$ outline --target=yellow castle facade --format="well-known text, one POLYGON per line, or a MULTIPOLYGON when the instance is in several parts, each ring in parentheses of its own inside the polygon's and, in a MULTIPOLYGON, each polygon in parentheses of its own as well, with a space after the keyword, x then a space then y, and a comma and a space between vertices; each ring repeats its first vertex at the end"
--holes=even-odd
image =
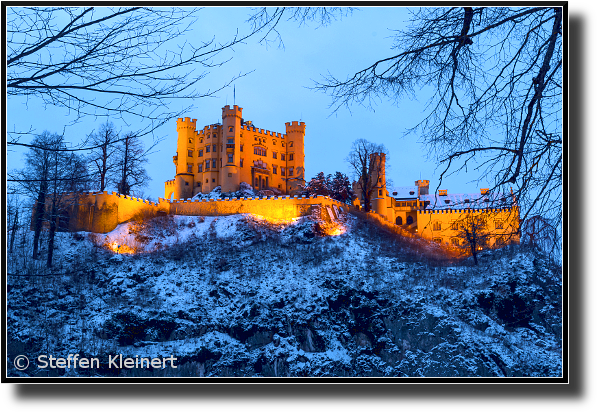
POLYGON ((219 185, 223 194, 240 190, 240 184, 244 182, 248 184, 254 189, 265 193, 294 195, 302 189, 305 184, 304 175, 304 147, 305 123, 296 121, 285 123, 285 134, 257 128, 251 121, 245 121, 242 116, 242 108, 234 105, 232 109, 229 105, 222 108, 222 122, 205 126, 198 130, 196 126, 196 119, 182 118, 177 119, 177 152, 173 159, 176 169, 175 179, 165 182, 165 199, 188 199, 199 193, 208 193, 219 185))
MULTIPOLYGON (((441 244, 459 248, 466 247, 466 239, 473 235, 478 239, 476 244, 480 247, 500 247, 508 244, 519 243, 519 209, 511 195, 493 194, 486 188, 481 188, 479 193, 469 194, 450 194, 445 189, 429 195, 429 180, 416 180, 414 186, 387 188, 385 173, 385 153, 376 153, 371 155, 371 163, 380 169, 377 182, 372 184, 371 205, 372 211, 382 216, 385 220, 421 237, 441 244)), ((353 187, 357 197, 353 202, 358 208, 361 204, 362 196, 358 188, 353 187)))

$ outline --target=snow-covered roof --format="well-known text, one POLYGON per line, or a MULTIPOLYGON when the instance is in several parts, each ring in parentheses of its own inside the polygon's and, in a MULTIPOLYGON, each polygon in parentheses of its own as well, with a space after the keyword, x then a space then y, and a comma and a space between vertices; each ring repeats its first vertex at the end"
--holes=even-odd
POLYGON ((416 199, 418 196, 418 186, 408 186, 406 187, 392 187, 389 191, 389 196, 399 200, 400 199, 416 199))
POLYGON ((426 209, 440 210, 450 208, 454 209, 477 208, 502 208, 511 206, 511 197, 503 194, 490 194, 482 195, 479 193, 472 193, 468 194, 450 194, 443 196, 436 194, 420 195, 420 201, 429 201, 430 204, 426 206, 426 209))

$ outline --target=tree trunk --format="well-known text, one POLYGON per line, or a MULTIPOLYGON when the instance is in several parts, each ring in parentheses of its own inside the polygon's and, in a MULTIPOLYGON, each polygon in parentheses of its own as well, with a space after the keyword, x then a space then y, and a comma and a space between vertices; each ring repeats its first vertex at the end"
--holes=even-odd
POLYGON ((19 209, 17 206, 15 209, 15 213, 11 229, 10 245, 9 249, 12 253, 14 244, 16 232, 18 227, 18 219, 19 209))
POLYGON ((47 268, 52 268, 53 254, 55 234, 57 225, 57 220, 58 218, 56 212, 57 208, 54 202, 53 204, 50 217, 50 225, 48 243, 47 268))
POLYGON ((37 259, 39 248, 39 242, 43 223, 43 219, 45 212, 45 201, 46 195, 45 191, 41 190, 38 194, 38 198, 36 202, 34 218, 34 231, 33 248, 33 252, 32 256, 34 260, 37 259))

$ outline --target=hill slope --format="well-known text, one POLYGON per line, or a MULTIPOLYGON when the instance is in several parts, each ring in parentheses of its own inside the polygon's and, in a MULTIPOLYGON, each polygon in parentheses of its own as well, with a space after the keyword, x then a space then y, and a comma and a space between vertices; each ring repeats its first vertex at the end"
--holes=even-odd
MULTIPOLYGON (((482 254, 479 266, 433 262, 367 223, 350 217, 339 236, 318 236, 318 225, 306 218, 292 223, 270 223, 244 215, 224 217, 166 217, 143 223, 125 223, 108 235, 60 234, 57 276, 35 277, 8 277, 8 357, 13 354, 98 357, 104 363, 113 354, 136 357, 176 356, 178 368, 152 369, 113 369, 105 364, 99 369, 40 369, 34 366, 21 372, 10 366, 9 376, 323 376, 561 376, 561 269, 552 267, 546 259, 512 248, 482 254), (138 252, 132 255, 114 253, 102 246, 138 252)), ((11 258, 8 272, 19 273, 18 258, 11 258)))

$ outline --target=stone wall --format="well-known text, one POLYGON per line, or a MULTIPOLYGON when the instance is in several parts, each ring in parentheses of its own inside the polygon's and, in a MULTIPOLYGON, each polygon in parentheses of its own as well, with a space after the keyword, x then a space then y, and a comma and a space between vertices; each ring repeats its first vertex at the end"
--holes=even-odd
POLYGON ((99 192, 93 193, 71 193, 63 195, 61 199, 61 206, 62 216, 67 217, 68 231, 86 231, 100 233, 106 233, 112 231, 117 225, 131 220, 138 216, 142 216, 147 218, 162 215, 223 216, 237 214, 252 214, 274 220, 288 220, 300 217, 308 216, 316 212, 325 220, 337 218, 339 211, 348 212, 348 205, 324 196, 299 197, 295 196, 280 196, 222 199, 205 201, 195 200, 169 200, 160 198, 158 203, 140 199, 115 193, 99 192))

